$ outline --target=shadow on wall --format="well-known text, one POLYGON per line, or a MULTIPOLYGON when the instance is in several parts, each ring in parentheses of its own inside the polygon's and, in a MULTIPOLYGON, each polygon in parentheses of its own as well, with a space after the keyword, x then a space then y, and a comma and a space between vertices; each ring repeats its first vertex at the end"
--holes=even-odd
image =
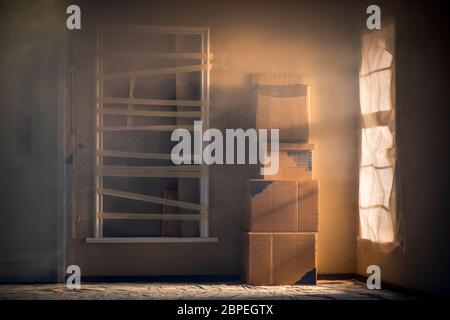
MULTIPOLYGON (((237 239, 241 238, 241 233, 243 221, 243 204, 246 202, 244 188, 246 179, 259 178, 259 165, 251 165, 247 164, 241 165, 227 165, 212 165, 210 180, 211 187, 210 191, 211 197, 211 234, 219 234, 228 233, 227 237, 231 237, 237 239)), ((211 122, 210 127, 220 129, 225 137, 225 130, 230 129, 241 128, 245 130, 256 127, 256 120, 254 107, 252 105, 252 99, 253 89, 251 83, 251 75, 246 75, 244 85, 238 88, 234 87, 221 87, 213 84, 211 90, 211 122)), ((224 147, 224 159, 226 156, 226 151, 224 147)), ((245 157, 248 159, 248 152, 245 157)))

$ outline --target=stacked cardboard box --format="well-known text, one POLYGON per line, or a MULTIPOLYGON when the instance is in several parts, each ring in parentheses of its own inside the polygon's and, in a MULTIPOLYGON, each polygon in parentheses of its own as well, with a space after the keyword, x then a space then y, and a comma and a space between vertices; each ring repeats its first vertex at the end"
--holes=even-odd
POLYGON ((306 143, 309 139, 309 86, 302 84, 300 76, 289 74, 284 75, 278 74, 273 75, 267 74, 261 74, 252 76, 252 83, 254 87, 253 104, 256 110, 256 129, 279 129, 281 140, 306 143))
POLYGON ((316 284, 316 233, 277 233, 255 232, 246 232, 243 237, 243 244, 244 248, 243 257, 243 274, 246 283, 253 285, 282 285, 305 284, 316 284))
POLYGON ((316 180, 271 180, 253 179, 247 182, 246 189, 246 195, 247 201, 246 205, 245 230, 249 232, 318 232, 318 185, 316 180))
POLYGON ((318 185, 316 180, 268 180, 256 179, 248 181, 246 188, 246 196, 247 200, 245 220, 245 232, 243 236, 243 273, 245 282, 254 285, 316 284, 316 234, 318 230, 318 185))
POLYGON ((318 182, 312 179, 312 156, 313 144, 308 144, 309 136, 309 88, 300 83, 300 77, 289 75, 259 75, 252 78, 255 86, 256 124, 258 129, 280 129, 279 170, 277 174, 247 181, 246 190, 247 199, 243 238, 243 276, 246 283, 254 285, 273 285, 316 284, 316 237, 318 230, 318 182))
MULTIPOLYGON (((312 152, 314 149, 314 145, 306 143, 279 143, 279 171, 274 175, 267 175, 262 178, 272 180, 289 179, 312 180, 312 152)), ((268 150, 271 150, 269 145, 268 150)))

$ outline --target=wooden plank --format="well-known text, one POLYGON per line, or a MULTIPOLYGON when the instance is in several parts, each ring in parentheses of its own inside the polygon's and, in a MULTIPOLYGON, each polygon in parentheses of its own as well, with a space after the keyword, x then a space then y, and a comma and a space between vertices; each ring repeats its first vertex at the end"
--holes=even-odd
POLYGON ((156 171, 146 172, 145 171, 141 172, 125 172, 110 170, 101 170, 101 169, 97 171, 97 176, 106 177, 136 177, 136 178, 140 177, 145 178, 143 177, 150 178, 178 178, 195 179, 200 178, 200 174, 195 172, 160 172, 156 171))
POLYGON ((139 32, 150 33, 173 34, 184 34, 201 35, 205 31, 206 27, 175 27, 171 26, 163 27, 164 26, 159 27, 155 26, 139 25, 102 25, 100 30, 103 32, 139 32))
MULTIPOLYGON (((209 167, 205 165, 202 169, 202 178, 200 178, 200 203, 207 208, 209 208, 209 167)), ((201 62, 208 64, 208 68, 202 73, 201 85, 202 87, 201 100, 210 101, 210 61, 211 60, 207 59, 201 62)), ((210 30, 208 26, 202 36, 202 52, 206 52, 209 56, 210 50, 210 30)), ((204 220, 200 221, 200 236, 205 238, 209 237, 209 218, 204 220)), ((209 114, 209 103, 207 103, 203 109, 205 115, 203 119, 203 130, 209 128, 210 119, 209 114)))
POLYGON ((146 159, 172 160, 171 159, 171 154, 159 153, 148 153, 130 152, 124 151, 102 150, 97 150, 97 155, 107 157, 129 158, 146 159))
MULTIPOLYGON (((99 55, 96 58, 96 70, 97 74, 96 89, 96 97, 103 96, 104 89, 104 85, 103 81, 98 78, 103 72, 104 67, 103 62, 103 57, 99 55)), ((96 213, 94 228, 94 234, 97 239, 103 236, 103 221, 96 213)), ((103 196, 97 193, 95 198, 95 202, 96 212, 103 212, 103 196)), ((103 51, 103 35, 99 27, 97 25, 97 51, 103 51)), ((103 132, 97 131, 96 134, 96 149, 103 149, 103 132)), ((96 188, 103 188, 103 177, 99 176, 95 176, 95 184, 96 188)), ((103 118, 100 114, 96 114, 96 126, 103 126, 103 118)), ((103 165, 103 159, 97 156, 95 159, 96 165, 103 165)), ((103 108, 103 103, 97 100, 97 108, 103 108)), ((77 165, 74 163, 74 171, 76 171, 77 165)), ((72 234, 76 235, 75 230, 72 230, 72 234)), ((72 222, 73 228, 75 228, 75 224, 72 222)), ((73 173, 76 178, 76 172, 73 173)), ((73 79, 73 72, 71 72, 73 79)))
POLYGON ((213 243, 218 242, 218 238, 212 237, 113 237, 115 238, 107 237, 101 238, 87 238, 85 243, 94 244, 127 244, 134 243, 132 244, 141 243, 213 243))
POLYGON ((165 204, 177 207, 194 210, 198 210, 203 213, 206 213, 207 208, 199 204, 176 200, 165 199, 160 197, 146 195, 116 190, 104 188, 97 188, 97 192, 100 194, 118 197, 125 198, 133 200, 142 201, 160 204, 165 204))
POLYGON ((139 178, 137 177, 156 178, 186 178, 195 179, 200 178, 200 174, 195 172, 162 172, 154 171, 148 172, 144 171, 140 172, 134 171, 136 172, 125 172, 110 170, 101 170, 101 169, 97 171, 97 176, 106 177, 134 177, 139 178))
POLYGON ((102 80, 111 80, 128 78, 133 77, 153 76, 156 75, 172 74, 188 72, 198 72, 206 70, 211 68, 211 65, 201 64, 200 65, 180 66, 181 67, 162 68, 145 70, 135 71, 117 72, 109 73, 105 73, 97 77, 102 80))
MULTIPOLYGON (((113 50, 105 50, 101 53, 105 57, 140 57, 144 58, 165 59, 190 60, 198 60, 207 59, 208 55, 205 53, 185 53, 163 52, 155 52, 135 51, 113 50)), ((213 59, 213 54, 209 54, 209 59, 213 59)))
POLYGON ((175 170, 165 169, 157 167, 140 167, 118 166, 98 166, 96 173, 98 176, 121 177, 153 177, 176 178, 200 178, 201 174, 198 170, 192 170, 184 169, 175 170))
MULTIPOLYGON (((178 237, 182 235, 180 222, 176 220, 163 220, 161 228, 161 236, 166 237, 178 237)), ((178 213, 178 208, 166 205, 163 205, 163 215, 167 215, 176 216, 178 213)), ((167 199, 178 200, 178 190, 164 190, 164 198, 167 199)))
POLYGON ((180 220, 195 221, 205 219, 207 216, 204 214, 175 214, 165 213, 161 214, 153 213, 155 214, 145 213, 132 213, 110 212, 99 213, 99 215, 102 219, 115 220, 180 220))
POLYGON ((126 131, 174 131, 175 129, 182 128, 192 131, 194 130, 194 126, 192 125, 181 126, 179 125, 151 125, 149 126, 135 126, 131 127, 123 126, 100 126, 99 125, 98 130, 104 132, 126 131))
POLYGON ((141 170, 156 171, 179 172, 200 172, 201 170, 201 166, 199 165, 181 165, 159 166, 132 166, 110 165, 104 165, 100 167, 102 167, 105 169, 112 169, 135 170, 141 170))
POLYGON ((119 104, 150 105, 167 106, 190 107, 201 107, 207 104, 207 101, 195 100, 184 100, 162 99, 153 99, 131 98, 133 99, 128 98, 108 97, 98 97, 96 102, 102 103, 119 104))
POLYGON ((109 170, 98 170, 96 175, 103 177, 116 177, 139 178, 186 178, 195 179, 200 178, 200 174, 196 172, 160 172, 156 171, 148 172, 124 172, 109 170))
POLYGON ((192 112, 187 111, 183 112, 173 111, 151 111, 130 109, 124 110, 126 109, 120 109, 105 108, 101 109, 97 109, 98 112, 107 115, 116 115, 137 116, 160 117, 166 117, 189 118, 201 118, 203 112, 195 111, 190 111, 192 112))

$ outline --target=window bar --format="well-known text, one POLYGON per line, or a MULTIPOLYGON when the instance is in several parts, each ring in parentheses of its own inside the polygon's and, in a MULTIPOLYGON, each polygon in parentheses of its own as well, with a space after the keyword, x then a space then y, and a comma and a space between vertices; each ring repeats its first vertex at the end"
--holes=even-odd
MULTIPOLYGON (((210 63, 209 56, 210 52, 209 43, 209 28, 206 28, 202 33, 201 38, 202 36, 202 54, 206 54, 206 59, 202 59, 202 65, 206 64, 207 66, 206 70, 204 69, 201 73, 201 100, 205 102, 202 106, 202 112, 203 130, 209 129, 209 83, 210 63)), ((208 209, 207 215, 209 212, 209 169, 207 165, 203 164, 201 169, 200 188, 200 201, 201 205, 208 209)), ((199 221, 200 237, 205 238, 209 237, 209 226, 208 219, 204 219, 199 221)), ((203 142, 204 146, 205 148, 205 142, 203 142)))
MULTIPOLYGON (((99 25, 97 32, 97 70, 96 93, 97 97, 103 98, 103 79, 100 77, 103 73, 103 58, 102 54, 103 48, 103 37, 102 32, 99 25)), ((95 238, 103 238, 103 221, 102 217, 103 209, 103 195, 96 191, 96 201, 95 205, 96 209, 95 226, 94 232, 95 238)), ((97 148, 101 153, 103 150, 103 131, 96 130, 96 142, 97 148)), ((96 127, 103 127, 103 112, 96 112, 96 127)), ((99 175, 95 176, 96 190, 103 188, 103 177, 99 175)), ((96 153, 96 167, 103 165, 103 158, 102 154, 96 153)), ((97 109, 101 111, 103 110, 103 102, 101 102, 101 99, 97 99, 97 109)))

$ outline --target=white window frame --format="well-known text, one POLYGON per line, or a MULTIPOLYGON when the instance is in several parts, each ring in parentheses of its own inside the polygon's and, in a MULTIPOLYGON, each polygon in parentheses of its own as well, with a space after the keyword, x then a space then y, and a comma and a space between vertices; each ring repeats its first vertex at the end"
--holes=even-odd
MULTIPOLYGON (((203 131, 209 127, 210 83, 211 56, 209 41, 209 27, 176 27, 126 26, 99 26, 97 30, 96 75, 96 121, 95 125, 96 137, 95 175, 94 232, 94 237, 86 239, 87 243, 129 243, 166 242, 215 242, 219 239, 209 236, 209 170, 207 165, 201 165, 189 168, 188 166, 150 167, 103 166, 103 157, 141 158, 152 159, 170 159, 170 154, 139 153, 113 150, 104 150, 103 145, 103 137, 105 131, 119 131, 140 130, 171 131, 179 127, 191 127, 179 125, 165 125, 138 127, 134 127, 129 123, 128 119, 139 112, 130 107, 134 104, 151 105, 164 105, 198 107, 200 112, 183 112, 173 117, 194 117, 196 114, 203 123, 203 131), (134 98, 132 88, 129 97, 123 98, 116 98, 104 97, 103 92, 104 82, 110 79, 125 78, 130 79, 130 88, 142 76, 182 72, 200 72, 201 81, 200 100, 173 100, 139 99, 134 98), (169 34, 180 35, 196 35, 201 37, 201 52, 195 53, 161 53, 122 51, 116 52, 103 49, 103 36, 105 32, 127 32, 169 34), (193 203, 134 193, 118 190, 104 189, 103 184, 103 176, 178 178, 194 178, 199 179, 200 203, 193 203), (199 222, 199 237, 103 237, 103 223, 105 219, 143 220, 193 220, 199 222), (105 54, 128 55, 138 54, 147 56, 151 58, 180 59, 194 59, 199 60, 200 64, 191 66, 112 73, 103 73, 103 59, 105 54), (103 207, 104 195, 168 205, 198 211, 198 214, 130 213, 114 213, 104 212, 103 207), (103 116, 112 112, 103 106, 104 103, 128 104, 129 108, 116 116, 127 116, 127 126, 121 127, 111 127, 103 126, 103 116)), ((173 112, 146 113, 149 115, 162 116, 172 116, 173 112)))

